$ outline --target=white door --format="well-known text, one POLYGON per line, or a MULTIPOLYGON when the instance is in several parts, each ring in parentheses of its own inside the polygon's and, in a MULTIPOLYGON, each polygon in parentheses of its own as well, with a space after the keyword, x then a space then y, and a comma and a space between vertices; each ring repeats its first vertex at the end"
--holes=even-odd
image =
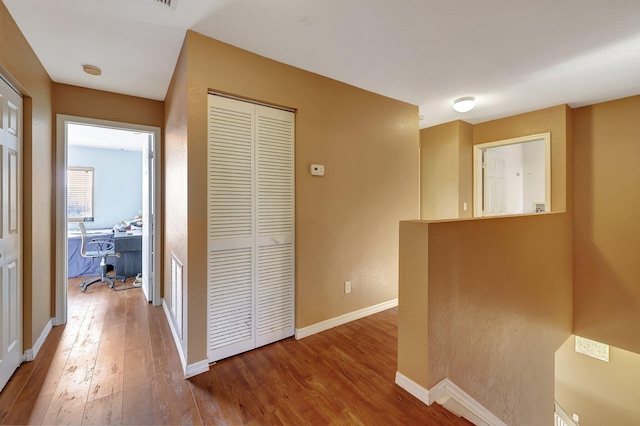
POLYGON ((153 264, 154 266, 153 221, 155 200, 154 199, 154 177, 153 156, 154 138, 152 134, 148 134, 148 141, 143 142, 142 155, 142 219, 143 223, 142 232, 142 288, 147 301, 153 302, 154 277, 153 264))
POLYGON ((483 163, 484 171, 483 177, 484 181, 484 196, 483 200, 484 208, 484 216, 502 215, 506 213, 506 192, 505 169, 505 159, 494 150, 488 149, 483 152, 484 159, 483 163))
POLYGON ((0 187, 2 203, 0 225, 0 352, 0 389, 2 389, 22 360, 22 290, 21 237, 20 209, 21 197, 21 163, 22 97, 0 78, 0 108, 1 112, 0 129, 0 175, 2 180, 0 187))
POLYGON ((264 345, 294 335, 294 178, 293 174, 294 148, 294 124, 292 112, 256 105, 256 175, 257 191, 256 197, 257 251, 257 325, 256 347, 264 345))
POLYGON ((254 151, 253 137, 254 133, 254 105, 215 96, 209 96, 209 129, 208 240, 209 265, 208 288, 209 306, 208 359, 214 361, 255 348, 255 303, 253 283, 254 259, 254 195, 255 191, 253 163, 254 151))
POLYGON ((208 283, 209 312, 208 323, 208 361, 219 360, 292 335, 294 331, 294 243, 293 153, 294 127, 293 113, 217 96, 209 95, 209 107, 208 262, 209 266, 208 283))

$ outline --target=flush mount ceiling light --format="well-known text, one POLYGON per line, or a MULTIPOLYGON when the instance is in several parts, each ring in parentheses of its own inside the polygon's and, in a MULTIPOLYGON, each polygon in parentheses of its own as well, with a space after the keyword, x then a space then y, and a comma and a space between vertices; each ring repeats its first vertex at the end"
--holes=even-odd
POLYGON ((95 66, 91 65, 83 65, 83 71, 88 74, 92 75, 97 76, 101 75, 101 69, 95 66))
POLYGON ((467 112, 471 110, 475 107, 475 98, 473 97, 462 97, 455 100, 454 100, 453 104, 453 108, 455 111, 463 113, 463 112, 467 112))

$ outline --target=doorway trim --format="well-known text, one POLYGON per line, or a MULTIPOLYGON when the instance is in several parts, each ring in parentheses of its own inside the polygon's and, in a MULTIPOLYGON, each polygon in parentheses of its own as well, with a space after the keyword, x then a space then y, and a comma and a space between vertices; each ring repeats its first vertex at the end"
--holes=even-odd
POLYGON ((161 191, 161 166, 160 162, 161 154, 161 131, 159 127, 73 116, 61 114, 56 115, 56 159, 55 168, 56 172, 55 185, 56 192, 55 203, 55 211, 56 215, 55 230, 56 241, 55 246, 55 260, 56 264, 55 285, 56 296, 55 325, 65 324, 67 320, 67 294, 68 286, 67 243, 67 216, 66 207, 67 201, 66 190, 67 148, 67 136, 66 131, 67 125, 72 123, 99 126, 132 131, 137 131, 154 134, 154 154, 151 161, 155 176, 154 189, 154 207, 155 213, 152 221, 154 258, 153 265, 154 274, 152 304, 159 307, 162 303, 160 292, 161 253, 162 229, 160 225, 161 191))
POLYGON ((474 204, 473 217, 483 217, 483 212, 482 206, 483 202, 483 160, 482 151, 492 148, 542 140, 545 146, 545 212, 551 212, 551 134, 548 132, 531 135, 507 139, 485 143, 474 145, 473 154, 473 184, 474 204))

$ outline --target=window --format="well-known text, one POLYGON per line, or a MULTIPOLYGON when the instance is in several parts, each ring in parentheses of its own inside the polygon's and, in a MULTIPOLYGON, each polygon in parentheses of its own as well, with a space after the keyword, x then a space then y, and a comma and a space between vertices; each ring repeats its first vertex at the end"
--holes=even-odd
POLYGON ((68 221, 76 222, 83 221, 93 221, 94 181, 94 168, 90 167, 69 167, 67 173, 67 213, 68 221))

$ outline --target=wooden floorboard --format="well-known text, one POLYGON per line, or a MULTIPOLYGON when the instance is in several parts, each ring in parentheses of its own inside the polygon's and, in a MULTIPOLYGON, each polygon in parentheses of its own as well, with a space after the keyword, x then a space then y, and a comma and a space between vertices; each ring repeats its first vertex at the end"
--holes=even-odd
POLYGON ((114 291, 104 284, 94 284, 84 293, 79 291, 80 278, 69 280, 68 324, 52 329, 35 361, 22 364, 0 394, 0 424, 177 425, 470 425, 466 420, 458 418, 437 404, 428 407, 394 384, 397 359, 397 309, 392 309, 297 341, 291 338, 212 364, 209 371, 185 381, 177 351, 162 308, 153 307, 146 303, 140 289, 114 291))

